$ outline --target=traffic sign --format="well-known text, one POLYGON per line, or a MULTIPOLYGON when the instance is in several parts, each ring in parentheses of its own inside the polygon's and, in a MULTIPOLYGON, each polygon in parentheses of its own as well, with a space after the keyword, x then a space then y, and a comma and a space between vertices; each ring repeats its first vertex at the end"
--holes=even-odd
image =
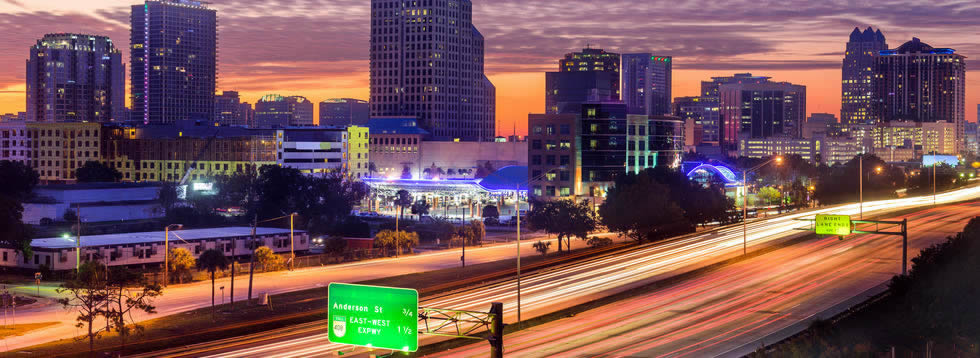
POLYGON ((815 233, 819 235, 831 235, 844 236, 852 234, 852 225, 850 217, 846 215, 816 215, 815 228, 815 233))
POLYGON ((328 296, 329 340, 334 343, 376 348, 415 352, 418 348, 418 291, 410 289, 335 283, 331 283, 328 288, 328 296))

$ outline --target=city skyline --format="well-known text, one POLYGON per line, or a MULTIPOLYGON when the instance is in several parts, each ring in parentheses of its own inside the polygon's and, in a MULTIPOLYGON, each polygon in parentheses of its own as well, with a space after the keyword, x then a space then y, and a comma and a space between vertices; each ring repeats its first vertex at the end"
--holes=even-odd
MULTIPOLYGON (((515 121, 522 130, 528 113, 538 113, 544 100, 544 72, 555 69, 559 56, 591 45, 617 53, 652 52, 675 57, 673 97, 698 94, 700 81, 744 71, 808 86, 808 113, 840 113, 840 73, 845 45, 853 28, 880 27, 894 46, 916 37, 935 46, 955 48, 969 59, 980 55, 975 35, 946 36, 968 25, 980 10, 955 3, 927 5, 913 3, 881 9, 831 4, 821 8, 804 4, 792 5, 793 13, 775 7, 764 11, 731 3, 712 5, 694 2, 662 9, 653 5, 641 7, 622 1, 605 2, 601 7, 582 1, 575 14, 562 10, 567 4, 539 2, 528 4, 512 1, 474 1, 474 23, 487 38, 487 74, 497 87, 497 134, 509 135, 515 121), (635 21, 612 21, 623 16, 648 19, 647 25, 637 25, 635 21), (739 18, 738 23, 724 19, 739 18)), ((240 91, 242 100, 253 103, 264 94, 286 92, 304 96, 315 102, 334 97, 368 98, 369 5, 362 1, 290 2, 236 0, 212 4, 219 16, 219 90, 240 91)), ((32 4, 14 1, 0 2, 0 23, 9 35, 0 42, 5 54, 0 60, 0 113, 23 111, 25 106, 23 64, 30 46, 46 33, 77 32, 110 36, 128 59, 129 5, 140 3, 99 0, 79 4, 53 0, 32 4)), ((967 76, 967 106, 979 103, 974 94, 980 87, 980 77, 970 70, 967 76)), ((976 121, 976 114, 968 110, 967 121, 976 121)))

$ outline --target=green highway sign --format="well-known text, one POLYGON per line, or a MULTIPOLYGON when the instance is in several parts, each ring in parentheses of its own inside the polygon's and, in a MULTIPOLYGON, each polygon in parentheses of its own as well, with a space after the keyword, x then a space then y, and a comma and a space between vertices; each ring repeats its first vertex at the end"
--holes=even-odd
POLYGON ((418 291, 411 289, 395 288, 335 283, 330 283, 328 290, 328 298, 329 340, 333 343, 410 352, 415 352, 418 348, 418 291))
POLYGON ((815 228, 815 233, 821 235, 829 235, 844 236, 852 234, 852 225, 850 217, 846 215, 816 215, 815 228))

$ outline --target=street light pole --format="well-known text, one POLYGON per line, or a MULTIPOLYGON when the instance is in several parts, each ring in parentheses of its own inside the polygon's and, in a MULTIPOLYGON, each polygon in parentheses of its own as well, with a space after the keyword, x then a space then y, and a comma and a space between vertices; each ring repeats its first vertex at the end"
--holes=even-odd
MULTIPOLYGON (((519 324, 521 321, 521 256, 520 252, 521 246, 520 206, 520 187, 522 183, 517 183, 515 186, 515 213, 517 228, 517 308, 517 320, 519 324)), ((529 179, 527 182, 523 183, 529 186, 528 190, 530 195, 530 183, 543 177, 549 173, 556 170, 562 170, 566 168, 565 166, 560 166, 551 169, 535 177, 529 179)))
POLYGON ((859 208, 860 206, 859 213, 859 218, 863 220, 863 153, 859 158, 859 208))
POLYGON ((520 183, 515 188, 515 209, 517 233, 517 306, 517 320, 519 324, 521 321, 521 253, 520 255, 521 241, 520 212, 519 210, 520 200, 519 191, 520 193, 520 183))
POLYGON ((747 200, 747 171, 743 171, 743 255, 747 254, 747 200))
POLYGON ((935 150, 934 152, 933 174, 933 178, 934 200, 934 207, 937 203, 937 177, 936 172, 937 168, 936 168, 938 163, 937 163, 936 159, 935 150))
POLYGON ((782 162, 782 157, 777 156, 759 165, 747 170, 743 170, 743 240, 743 255, 747 255, 747 193, 747 173, 756 170, 765 166, 774 161, 778 164, 782 162))
POLYGON ((175 230, 179 230, 184 226, 181 224, 170 224, 165 227, 165 254, 164 275, 164 286, 168 286, 169 281, 168 277, 169 273, 169 232, 172 228, 175 230))
POLYGON ((290 251, 291 255, 290 266, 290 271, 294 270, 295 260, 296 256, 294 250, 294 216, 298 214, 294 212, 294 213, 290 214, 290 251))

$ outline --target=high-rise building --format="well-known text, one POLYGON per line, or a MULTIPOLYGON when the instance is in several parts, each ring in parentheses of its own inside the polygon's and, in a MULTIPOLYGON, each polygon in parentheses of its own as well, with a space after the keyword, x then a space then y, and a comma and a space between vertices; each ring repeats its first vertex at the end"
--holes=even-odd
POLYGON ((841 123, 850 124, 873 124, 871 109, 873 86, 873 76, 874 58, 880 51, 889 49, 881 30, 874 31, 870 26, 862 33, 859 28, 855 27, 846 46, 846 50, 842 68, 842 90, 841 123))
MULTIPOLYGON (((874 69, 873 114, 876 121, 886 122, 899 121, 922 122, 941 122, 956 123, 956 138, 963 139, 965 127, 965 109, 966 57, 949 48, 935 48, 920 41, 917 37, 895 49, 881 51, 875 58, 874 69)), ((957 150, 961 150, 963 146, 962 140, 957 140, 957 150)))
POLYGON ((559 60, 559 72, 604 72, 609 73, 611 93, 611 99, 617 101, 621 99, 620 86, 620 69, 621 59, 619 54, 608 52, 602 49, 585 48, 580 52, 567 53, 564 58, 559 60))
POLYGON ((615 88, 612 86, 616 78, 614 73, 605 71, 578 71, 574 72, 546 72, 545 114, 579 114, 583 103, 593 101, 615 101, 614 94, 615 88))
POLYGON ((411 1, 371 0, 370 91, 371 116, 409 116, 417 118, 421 127, 430 132, 435 140, 492 141, 496 135, 495 108, 495 87, 484 74, 484 38, 472 23, 472 5, 470 0, 434 1, 411 1))
POLYGON ((805 122, 806 114, 806 87, 784 82, 766 82, 760 83, 727 83, 719 86, 719 102, 720 114, 719 118, 720 140, 723 149, 732 150, 740 138, 767 138, 775 136, 784 136, 796 138, 802 137, 802 126, 805 122))
POLYGON ((249 121, 249 111, 251 106, 246 103, 241 102, 238 92, 234 91, 223 91, 221 95, 215 95, 215 113, 217 123, 222 125, 243 126, 248 126, 252 124, 249 121))
POLYGON ((143 5, 132 5, 131 26, 131 84, 133 116, 145 123, 173 123, 183 120, 194 120, 213 122, 215 118, 215 95, 217 43, 217 19, 215 10, 207 8, 204 2, 188 0, 146 0, 143 5))
POLYGON ((717 107, 710 107, 703 97, 695 96, 691 97, 680 97, 674 98, 673 105, 673 115, 681 120, 685 123, 686 142, 695 142, 697 146, 705 142, 717 143, 717 124, 710 130, 713 135, 710 140, 707 136, 710 129, 706 127, 705 118, 710 115, 713 109, 717 115, 717 107))
POLYGON ((300 127, 313 125, 313 104, 304 97, 298 96, 285 97, 275 94, 271 94, 262 97, 255 105, 255 127, 265 128, 300 127))
POLYGON ((26 81, 27 121, 60 122, 64 121, 83 122, 100 122, 125 121, 125 71, 120 52, 108 37, 82 34, 47 34, 30 48, 30 56, 26 63, 27 70, 26 81))
POLYGON ((720 143, 722 138, 720 123, 720 107, 719 90, 721 85, 726 84, 759 83, 767 83, 771 77, 755 76, 749 73, 741 73, 725 77, 713 77, 711 81, 701 81, 701 90, 700 101, 705 108, 702 122, 703 130, 703 141, 710 143, 720 143))
POLYGON ((655 56, 649 53, 641 53, 637 54, 622 54, 621 81, 622 99, 627 105, 630 114, 657 115, 664 115, 672 113, 671 103, 672 69, 672 58, 668 56, 655 56))
POLYGON ((683 124, 680 119, 670 116, 627 115, 624 102, 582 102, 580 113, 529 114, 528 155, 528 176, 535 179, 530 183, 531 195, 541 199, 568 198, 589 198, 601 200, 618 175, 629 173, 637 173, 647 168, 666 167, 676 168, 680 165, 684 143, 683 124))
POLYGON ((370 109, 369 102, 362 100, 346 98, 328 99, 319 103, 319 125, 323 126, 328 125, 348 126, 349 125, 366 126, 370 117, 370 109))

